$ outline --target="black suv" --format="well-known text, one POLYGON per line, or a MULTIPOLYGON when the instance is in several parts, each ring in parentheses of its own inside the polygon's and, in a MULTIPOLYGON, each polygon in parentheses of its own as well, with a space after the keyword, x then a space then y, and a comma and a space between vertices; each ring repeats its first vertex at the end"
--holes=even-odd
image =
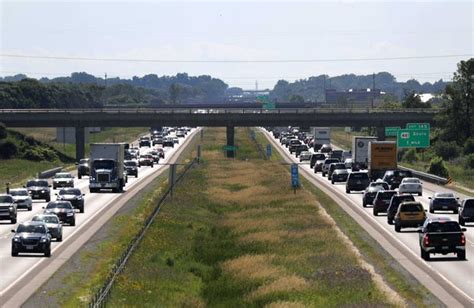
POLYGON ((29 180, 26 185, 26 187, 32 199, 43 199, 47 202, 49 202, 51 198, 50 188, 51 186, 48 182, 47 180, 40 179, 37 179, 33 180, 29 180))
POLYGON ((127 172, 127 175, 133 175, 136 177, 138 177, 138 165, 136 161, 132 160, 129 160, 124 162, 124 166, 127 172))
POLYGON ((75 226, 75 211, 70 201, 52 201, 47 204, 47 205, 44 212, 46 214, 51 214, 49 213, 56 214, 62 223, 67 223, 72 226, 75 226))
POLYGON ((81 179, 83 175, 85 175, 89 176, 90 174, 90 170, 89 159, 87 158, 83 158, 85 159, 81 159, 77 165, 78 166, 77 169, 78 179, 81 179))
POLYGON ((459 224, 463 226, 464 226, 466 222, 474 222, 474 198, 470 198, 468 199, 464 199, 461 204, 459 210, 459 224))
POLYGON ((373 204, 373 201, 376 195, 379 190, 389 190, 389 187, 387 183, 380 180, 379 181, 375 181, 370 183, 368 187, 365 189, 362 201, 362 206, 365 207, 368 205, 373 204))
POLYGON ((398 170, 387 170, 384 175, 382 179, 383 181, 387 182, 392 190, 398 188, 403 178, 409 177, 413 177, 413 175, 411 171, 407 170, 400 170, 396 169, 398 170))
POLYGON ((31 222, 26 222, 19 225, 16 231, 12 230, 15 234, 12 240, 12 245, 11 256, 17 256, 19 252, 25 252, 44 253, 45 257, 50 257, 51 253, 51 236, 45 223, 36 221, 29 221, 31 222))
POLYGON ((365 190, 368 185, 369 185, 370 181, 368 174, 369 173, 363 172, 351 172, 348 177, 346 184, 346 193, 349 193, 354 190, 357 191, 361 191, 365 190))
POLYGON ((403 194, 399 195, 395 195, 391 198, 389 206, 387 210, 387 223, 391 225, 395 224, 394 223, 395 216, 398 210, 399 205, 403 202, 412 201, 414 202, 415 200, 414 196, 410 194, 403 194))
POLYGON ((7 194, 0 194, 0 220, 10 220, 12 224, 16 224, 17 220, 17 206, 12 196, 7 194))
MULTIPOLYGON (((322 153, 316 153, 312 154, 310 162, 310 168, 314 168, 315 165, 318 160, 320 161, 324 161, 326 159, 326 155, 322 153)), ((320 169, 319 171, 321 171, 320 169)))
POLYGON ((392 197, 397 194, 397 191, 393 190, 381 190, 379 191, 378 191, 373 201, 373 215, 376 216, 380 213, 386 213, 390 204, 391 200, 392 197))
POLYGON ((81 189, 73 188, 68 188, 64 189, 61 189, 57 195, 58 196, 57 200, 60 201, 69 201, 73 207, 73 208, 77 209, 81 212, 79 213, 84 213, 84 197, 83 199, 84 194, 79 190, 81 189))

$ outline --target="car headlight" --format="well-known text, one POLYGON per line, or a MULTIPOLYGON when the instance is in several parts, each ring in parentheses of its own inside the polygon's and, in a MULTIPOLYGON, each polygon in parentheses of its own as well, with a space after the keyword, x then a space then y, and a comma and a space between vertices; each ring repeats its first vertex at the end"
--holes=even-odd
POLYGON ((41 239, 41 243, 43 243, 47 242, 47 238, 46 237, 42 237, 41 239))
POLYGON ((12 206, 10 206, 9 209, 10 212, 14 210, 14 207, 12 206))
POLYGON ((43 190, 40 192, 44 193, 47 191, 43 190))
POLYGON ((13 240, 15 242, 20 242, 20 238, 18 237, 14 237, 13 240))
POLYGON ((72 216, 75 214, 71 212, 69 212, 68 211, 67 216, 72 216))

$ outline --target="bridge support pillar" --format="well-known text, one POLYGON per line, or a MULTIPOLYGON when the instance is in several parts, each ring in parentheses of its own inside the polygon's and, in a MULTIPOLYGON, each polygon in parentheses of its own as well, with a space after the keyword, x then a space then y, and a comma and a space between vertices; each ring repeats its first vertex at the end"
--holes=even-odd
POLYGON ((85 157, 85 127, 75 127, 75 131, 76 151, 76 161, 78 161, 81 159, 85 157))
POLYGON ((379 126, 376 128, 377 138, 380 141, 384 141, 386 140, 385 131, 385 127, 381 126, 379 126))
POLYGON ((235 126, 227 126, 226 129, 227 142, 226 153, 226 157, 231 158, 235 157, 234 137, 234 132, 235 134, 234 127, 235 126))

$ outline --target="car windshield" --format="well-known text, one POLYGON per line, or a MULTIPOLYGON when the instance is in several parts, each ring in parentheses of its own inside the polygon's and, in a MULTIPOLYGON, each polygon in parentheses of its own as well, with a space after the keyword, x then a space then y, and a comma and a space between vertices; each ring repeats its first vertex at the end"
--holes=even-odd
POLYGON ((403 183, 420 183, 419 179, 415 178, 407 178, 403 180, 403 183))
POLYGON ((474 209, 474 199, 468 199, 470 200, 466 200, 464 204, 464 208, 474 209))
POLYGON ((0 196, 0 203, 11 203, 13 202, 13 198, 10 196, 0 196))
POLYGON ((404 204, 402 208, 402 211, 407 212, 419 212, 423 211, 423 208, 421 204, 415 203, 406 203, 408 204, 404 204))
POLYGON ((394 176, 395 175, 399 177, 408 177, 412 176, 412 175, 411 171, 408 171, 401 170, 394 172, 394 176))
POLYGON ((79 164, 87 164, 89 160, 87 159, 81 159, 79 162, 79 164))
POLYGON ((113 169, 114 165, 114 162, 110 160, 98 160, 93 162, 93 165, 95 169, 113 169))
POLYGON ((313 154, 314 158, 314 159, 319 160, 323 160, 327 157, 323 154, 313 154))
POLYGON ((44 225, 19 225, 17 229, 17 233, 41 233, 45 234, 47 231, 47 230, 44 225))
POLYGON ((137 165, 136 162, 132 161, 128 161, 124 163, 126 166, 136 166, 137 165))
POLYGON ((455 198, 454 194, 452 193, 446 192, 448 193, 437 193, 435 194, 435 198, 455 198))
POLYGON ((32 219, 32 221, 42 221, 46 223, 58 223, 59 221, 57 217, 55 216, 34 216, 32 219))
POLYGON ((392 202, 395 204, 399 204, 403 202, 410 201, 415 201, 414 197, 411 195, 406 195, 404 196, 393 196, 392 198, 392 202))
POLYGON ((79 189, 71 188, 69 189, 62 189, 60 190, 59 195, 80 195, 82 194, 80 190, 79 189))
POLYGON ((368 179, 368 175, 365 173, 352 173, 351 176, 352 179, 368 179))
POLYGON ((59 173, 55 175, 55 178, 72 178, 72 175, 68 173, 59 173))
POLYGON ((372 182, 370 185, 370 187, 378 187, 388 190, 389 188, 388 184, 385 182, 372 182))
POLYGON ((428 224, 427 229, 428 232, 461 232, 461 229, 458 223, 454 221, 446 221, 444 222, 432 222, 428 224))
POLYGON ((43 180, 34 180, 32 181, 28 181, 26 186, 29 187, 33 187, 37 186, 40 187, 46 187, 48 186, 48 182, 43 180))
POLYGON ((346 169, 346 168, 345 164, 341 163, 336 163, 334 168, 337 169, 346 169))
POLYGON ((59 208, 62 209, 70 209, 72 208, 69 202, 52 202, 54 203, 49 203, 46 208, 49 209, 59 208))
POLYGON ((29 195, 27 191, 25 190, 10 190, 10 194, 13 196, 27 196, 29 195))
POLYGON ((379 199, 386 200, 390 200, 392 197, 393 196, 397 194, 397 192, 393 191, 385 191, 383 192, 378 192, 376 198, 379 199))

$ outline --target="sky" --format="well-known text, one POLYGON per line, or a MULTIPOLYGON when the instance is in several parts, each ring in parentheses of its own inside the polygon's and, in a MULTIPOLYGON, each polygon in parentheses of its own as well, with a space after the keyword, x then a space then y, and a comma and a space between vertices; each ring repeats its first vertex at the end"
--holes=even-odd
POLYGON ((0 77, 22 73, 35 78, 64 76, 83 71, 98 76, 129 78, 146 74, 171 75, 184 71, 190 75, 210 75, 221 79, 231 86, 254 89, 272 88, 279 79, 291 81, 326 74, 330 76, 353 73, 365 75, 383 71, 391 72, 400 82, 413 78, 422 81, 450 80, 458 62, 474 56, 474 1, 302 1, 242 1, 238 2, 220 1, 201 2, 197 1, 44 1, 0 0, 0 77))

